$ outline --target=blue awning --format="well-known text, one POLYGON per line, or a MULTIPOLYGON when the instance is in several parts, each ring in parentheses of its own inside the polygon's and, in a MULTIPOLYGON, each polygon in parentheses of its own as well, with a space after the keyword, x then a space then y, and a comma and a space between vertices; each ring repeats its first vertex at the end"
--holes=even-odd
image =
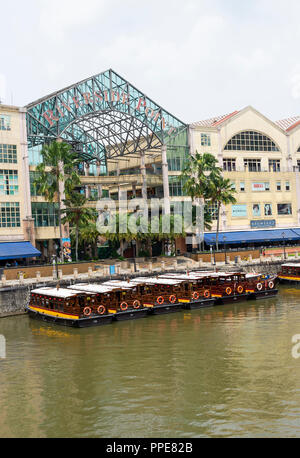
MULTIPOLYGON (((278 241, 283 242, 283 240, 288 241, 295 241, 300 240, 300 229, 279 229, 275 230, 267 230, 247 231, 227 232, 223 232, 219 233, 218 240, 219 244, 239 244, 246 244, 258 242, 263 242, 265 243, 278 241), (225 235, 225 241, 223 237, 224 237, 225 235)), ((216 245, 216 233, 205 233, 204 236, 204 240, 206 244, 211 245, 216 245)))
POLYGON ((0 260, 12 259, 16 259, 32 257, 40 256, 41 252, 34 247, 30 242, 26 241, 27 242, 0 242, 0 260))

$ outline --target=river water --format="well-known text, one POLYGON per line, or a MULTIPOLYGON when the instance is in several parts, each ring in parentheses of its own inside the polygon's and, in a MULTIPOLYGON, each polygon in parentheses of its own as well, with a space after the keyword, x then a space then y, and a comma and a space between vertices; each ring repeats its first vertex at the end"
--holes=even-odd
POLYGON ((71 329, 31 320, 27 315, 0 319, 0 333, 6 338, 6 359, 0 360, 0 437, 89 437, 124 438, 158 437, 165 438, 218 437, 300 437, 300 360, 292 357, 292 336, 300 333, 300 288, 281 286, 279 295, 275 298, 160 316, 87 329, 71 329))

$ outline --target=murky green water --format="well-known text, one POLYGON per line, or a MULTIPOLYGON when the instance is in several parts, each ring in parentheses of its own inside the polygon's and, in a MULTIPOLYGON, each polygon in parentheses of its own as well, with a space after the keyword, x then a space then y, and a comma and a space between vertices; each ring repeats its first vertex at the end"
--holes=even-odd
POLYGON ((0 334, 5 335, 7 346, 7 358, 0 361, 0 437, 176 437, 180 438, 203 437, 300 437, 300 360, 292 357, 292 336, 300 333, 300 289, 283 286, 276 298, 150 318, 96 328, 76 330, 33 321, 27 316, 0 319, 0 334))

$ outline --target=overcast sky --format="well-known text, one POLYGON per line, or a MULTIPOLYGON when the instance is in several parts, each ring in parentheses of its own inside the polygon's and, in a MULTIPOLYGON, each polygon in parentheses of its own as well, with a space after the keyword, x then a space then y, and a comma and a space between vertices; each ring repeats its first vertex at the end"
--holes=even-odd
POLYGON ((191 122, 227 113, 251 105, 273 120, 300 114, 300 0, 294 0, 133 0, 0 0, 1 34, 0 59, 0 96, 3 102, 16 105, 24 105, 54 91, 110 68, 114 70, 167 110, 185 122, 191 122))

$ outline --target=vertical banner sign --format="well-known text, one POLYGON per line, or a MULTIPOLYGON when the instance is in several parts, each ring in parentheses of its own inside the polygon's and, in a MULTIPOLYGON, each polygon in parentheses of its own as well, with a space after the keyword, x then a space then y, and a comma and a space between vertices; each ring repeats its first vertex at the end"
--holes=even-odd
POLYGON ((62 239, 63 243, 63 252, 64 258, 68 260, 70 262, 72 261, 71 252, 71 243, 70 238, 64 238, 62 239))

